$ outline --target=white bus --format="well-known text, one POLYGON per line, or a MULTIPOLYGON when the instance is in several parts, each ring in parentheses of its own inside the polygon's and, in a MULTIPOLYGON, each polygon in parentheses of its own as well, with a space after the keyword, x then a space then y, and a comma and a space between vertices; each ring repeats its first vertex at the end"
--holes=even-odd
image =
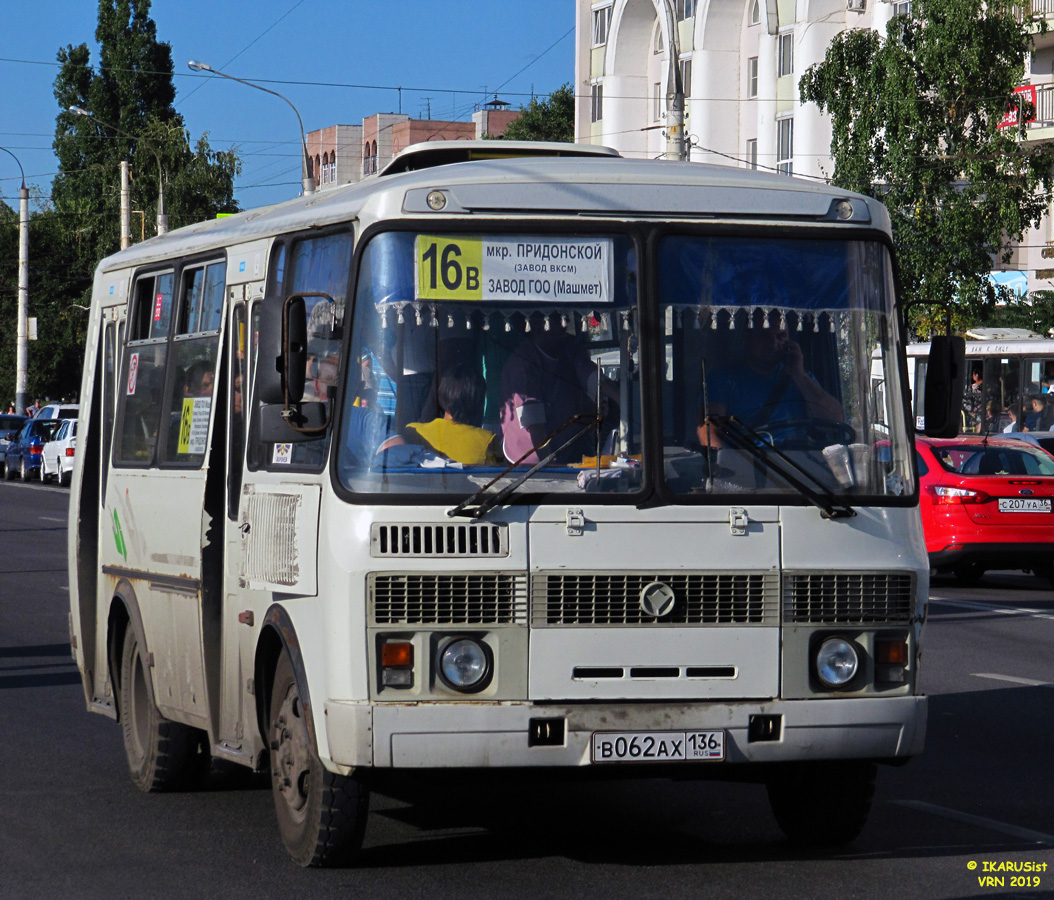
POLYGON ((70 517, 71 631, 88 707, 119 722, 133 781, 147 792, 195 782, 215 758, 270 772, 283 843, 301 865, 350 862, 363 839, 371 784, 414 771, 561 770, 614 777, 735 778, 765 782, 779 824, 791 839, 830 843, 854 839, 869 813, 876 764, 903 762, 923 750, 927 702, 918 689, 919 641, 928 589, 887 211, 876 201, 825 186, 730 168, 622 159, 598 148, 538 147, 552 158, 514 158, 525 149, 496 143, 416 148, 370 181, 174 231, 103 259, 94 279, 70 517), (886 390, 870 390, 871 357, 878 359, 886 390))
MULTIPOLYGON (((1033 407, 1033 399, 1039 397, 1046 407, 1046 396, 1054 382, 1054 340, 1022 328, 979 328, 968 329, 965 336, 965 366, 961 411, 958 417, 960 433, 998 433, 1006 430, 1021 431, 1031 415, 1031 431, 1048 431, 1054 429, 1054 400, 1042 416, 1033 407)), ((913 411, 917 427, 921 430, 925 425, 925 392, 922 386, 926 381, 930 344, 912 343, 907 346, 909 383, 913 388, 913 411)))

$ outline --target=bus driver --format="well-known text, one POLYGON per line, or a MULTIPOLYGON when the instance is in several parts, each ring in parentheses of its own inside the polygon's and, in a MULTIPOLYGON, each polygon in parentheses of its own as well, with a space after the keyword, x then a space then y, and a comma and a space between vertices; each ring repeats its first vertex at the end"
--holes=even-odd
POLYGON ((752 430, 764 431, 778 427, 780 423, 800 422, 812 418, 842 423, 844 417, 841 403, 825 390, 805 368, 801 346, 791 339, 789 332, 770 319, 767 328, 761 313, 755 316, 754 326, 745 330, 743 360, 739 364, 721 367, 710 375, 704 388, 706 393, 697 432, 700 445, 719 449, 725 446, 720 429, 712 423, 721 417, 732 416, 752 430))

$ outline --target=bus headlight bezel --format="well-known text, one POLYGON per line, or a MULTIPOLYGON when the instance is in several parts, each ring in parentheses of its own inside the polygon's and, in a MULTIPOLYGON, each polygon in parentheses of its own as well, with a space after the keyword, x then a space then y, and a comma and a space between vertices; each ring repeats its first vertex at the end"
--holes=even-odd
POLYGON ((447 635, 438 642, 435 652, 435 674, 438 681, 444 686, 459 693, 470 694, 478 693, 489 687, 493 680, 494 664, 493 652, 487 642, 477 635, 465 634, 447 635), (459 678, 457 665, 453 663, 454 653, 465 652, 475 655, 476 669, 479 673, 475 679, 470 681, 459 678))
POLYGON ((851 687, 857 679, 862 670, 863 651, 855 641, 842 635, 826 635, 818 643, 812 657, 812 667, 813 675, 824 688, 830 690, 843 690, 851 687))

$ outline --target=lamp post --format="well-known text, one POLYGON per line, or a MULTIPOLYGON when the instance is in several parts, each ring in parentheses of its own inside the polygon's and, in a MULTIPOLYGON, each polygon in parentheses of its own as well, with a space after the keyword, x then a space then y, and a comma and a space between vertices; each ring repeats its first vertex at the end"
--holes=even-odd
POLYGON ((684 112, 685 98, 679 62, 677 23, 672 6, 672 0, 661 0, 664 16, 667 23, 669 35, 669 68, 667 81, 666 108, 667 112, 666 131, 666 158, 682 161, 686 159, 684 136, 684 112))
POLYGON ((29 271, 29 219, 28 206, 29 194, 26 186, 23 168, 16 155, 5 148, 0 148, 14 158, 19 167, 22 181, 19 193, 20 206, 19 225, 19 253, 18 288, 15 402, 16 411, 24 411, 26 407, 26 397, 28 362, 28 293, 29 271))
MULTIPOLYGON (((147 143, 147 146, 155 156, 158 165, 159 179, 156 227, 158 236, 168 233, 168 222, 164 200, 164 172, 160 152, 147 143)), ((76 115, 90 118, 98 124, 111 130, 117 134, 133 141, 140 141, 140 140, 117 127, 101 120, 85 109, 75 106, 69 106, 68 111, 76 115)), ((122 169, 122 199, 124 196, 126 178, 122 169)), ((122 240, 122 250, 126 245, 122 240)))
POLYGON ((273 95, 287 103, 297 116, 301 134, 303 152, 302 169, 302 178, 303 194, 308 195, 315 193, 316 187, 313 175, 311 162, 306 143, 306 138, 301 117, 298 111, 292 102, 282 94, 249 81, 244 80, 217 70, 205 63, 191 59, 187 66, 193 71, 205 71, 265 92, 273 95))

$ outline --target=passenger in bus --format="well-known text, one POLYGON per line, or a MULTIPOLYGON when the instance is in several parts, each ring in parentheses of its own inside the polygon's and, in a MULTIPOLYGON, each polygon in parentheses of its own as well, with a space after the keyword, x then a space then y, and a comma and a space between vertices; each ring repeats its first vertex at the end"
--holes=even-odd
POLYGON ((1007 406, 1006 414, 1009 420, 1007 424, 1002 428, 1003 433, 1011 433, 1021 431, 1020 416, 1020 405, 1016 403, 1012 403, 1007 406))
MULTIPOLYGON (((595 412, 596 371, 583 344, 564 327, 559 314, 553 313, 547 317, 536 311, 529 316, 530 331, 508 359, 502 371, 502 398, 501 420, 504 455, 511 461, 533 463, 571 437, 578 425, 554 433, 572 416, 595 412), (540 453, 536 450, 550 434, 553 440, 540 453)), ((594 437, 587 434, 557 455, 554 461, 563 463, 580 460, 594 437)))
POLYGON ((184 376, 183 391, 183 397, 212 397, 214 375, 208 362, 200 360, 193 363, 188 367, 184 376))
POLYGON ((406 443, 422 445, 451 460, 468 465, 505 465, 505 458, 501 451, 500 435, 482 428, 486 385, 481 373, 471 364, 457 363, 443 371, 439 381, 438 399, 441 415, 430 422, 410 422, 403 431, 406 443))
MULTIPOLYGON (((720 428, 710 420, 731 415, 754 431, 778 430, 781 423, 802 423, 809 418, 841 423, 844 417, 841 403, 823 388, 812 374, 805 369, 802 349, 774 319, 765 328, 763 314, 757 314, 753 327, 745 330, 743 359, 741 364, 720 367, 709 375, 703 388, 703 402, 697 434, 700 445, 718 449, 725 445, 720 428)), ((773 436, 776 443, 787 437, 784 433, 773 436)))
POLYGON ((1054 429, 1054 409, 1043 394, 1038 394, 1031 397, 1031 405, 1032 411, 1026 417, 1024 426, 1022 430, 1026 432, 1047 431, 1054 429))

